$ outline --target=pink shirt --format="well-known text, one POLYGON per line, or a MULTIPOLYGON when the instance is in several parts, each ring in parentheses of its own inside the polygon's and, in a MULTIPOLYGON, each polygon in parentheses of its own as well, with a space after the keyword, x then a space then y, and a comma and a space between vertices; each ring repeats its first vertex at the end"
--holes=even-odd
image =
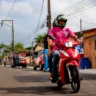
MULTIPOLYGON (((68 38, 73 36, 74 34, 69 28, 65 28, 65 27, 62 29, 58 27, 53 27, 55 28, 51 28, 49 32, 49 35, 51 35, 57 39, 58 41, 64 39, 62 40, 67 39, 68 39, 68 38)), ((52 51, 60 49, 59 47, 55 46, 52 48, 52 51)), ((56 42, 54 39, 52 42, 56 42)))

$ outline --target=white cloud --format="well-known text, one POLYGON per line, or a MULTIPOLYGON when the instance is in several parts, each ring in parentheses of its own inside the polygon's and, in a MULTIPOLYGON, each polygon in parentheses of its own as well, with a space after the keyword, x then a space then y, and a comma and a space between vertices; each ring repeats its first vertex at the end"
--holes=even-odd
POLYGON ((27 16, 25 15, 29 16, 32 15, 33 9, 27 2, 20 3, 22 2, 17 2, 14 9, 14 14, 16 12, 22 15, 27 16))
MULTIPOLYGON (((29 43, 30 40, 31 42, 34 38, 36 34, 36 30, 38 23, 39 18, 41 9, 42 0, 16 0, 16 2, 12 11, 9 18, 14 20, 15 37, 15 42, 19 41, 25 44, 25 46, 31 45, 29 43), (16 17, 20 17, 21 18, 16 18, 16 17), (22 36, 20 35, 17 34, 22 34, 22 36), (26 31, 29 30, 31 31, 26 31)), ((80 29, 80 19, 82 19, 82 21, 88 22, 93 23, 91 22, 96 23, 96 7, 94 7, 94 8, 86 10, 74 15, 68 16, 66 17, 68 18, 67 27, 68 27, 73 31, 79 31, 80 29)), ((58 13, 67 8, 83 0, 50 0, 51 2, 51 11, 53 19, 52 20, 58 15, 54 13, 58 13)), ((10 10, 14 1, 15 0, 3 0, 1 1, 0 2, 0 20, 5 18, 10 10)), ((46 23, 47 9, 47 8, 47 0, 44 1, 44 6, 40 22, 41 26, 43 21, 46 23)), ((93 24, 85 23, 83 22, 83 29, 87 29, 95 27, 95 24, 91 25, 93 24)), ((1 37, 5 35, 3 34, 7 32, 7 29, 2 28, 0 37, 2 39, 2 40, 2 42, 4 37, 2 38, 1 37)), ((39 31, 38 29, 37 35, 41 33, 43 33, 48 29, 40 29, 39 31)), ((95 0, 91 0, 86 0, 87 4, 89 1, 91 2, 93 1, 94 3, 92 4, 96 4, 95 0)), ((71 11, 67 10, 71 15, 71 11)), ((4 42, 8 42, 8 40, 4 40, 4 42)), ((65 16, 67 12, 66 13, 64 12, 65 16)), ((11 35, 7 37, 9 37, 12 35, 8 34, 11 35)), ((73 11, 76 12, 76 11, 77 10, 73 11)), ((77 7, 76 8, 79 10, 77 7)), ((8 30, 10 31, 9 28, 8 30)), ((5 37, 7 38, 6 35, 5 37)))
MULTIPOLYGON (((28 2, 16 2, 14 5, 14 6, 10 14, 10 15, 15 17, 16 16, 28 16, 28 18, 31 14, 32 16, 33 9, 28 2)), ((0 8, 0 12, 1 16, 5 17, 9 12, 12 7, 13 3, 14 2, 9 2, 5 0, 2 0, 0 8)))

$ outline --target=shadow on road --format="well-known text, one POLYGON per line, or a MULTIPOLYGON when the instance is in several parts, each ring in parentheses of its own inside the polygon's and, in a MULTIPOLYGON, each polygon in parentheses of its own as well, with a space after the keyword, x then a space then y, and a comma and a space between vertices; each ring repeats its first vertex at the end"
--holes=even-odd
POLYGON ((9 88, 0 88, 0 92, 4 91, 6 92, 2 92, 5 94, 12 93, 27 94, 30 94, 28 93, 33 94, 34 94, 45 95, 43 96, 47 95, 51 95, 55 93, 56 94, 60 94, 58 95, 63 94, 72 94, 72 90, 71 90, 64 88, 61 89, 55 86, 56 87, 50 86, 46 87, 42 86, 37 86, 33 87, 23 87, 9 88))
POLYGON ((80 75, 83 79, 84 80, 96 80, 96 74, 91 74, 81 73, 80 75))
POLYGON ((44 75, 29 75, 27 76, 16 76, 14 77, 17 81, 26 83, 27 82, 48 82, 49 80, 48 81, 48 76, 44 75))

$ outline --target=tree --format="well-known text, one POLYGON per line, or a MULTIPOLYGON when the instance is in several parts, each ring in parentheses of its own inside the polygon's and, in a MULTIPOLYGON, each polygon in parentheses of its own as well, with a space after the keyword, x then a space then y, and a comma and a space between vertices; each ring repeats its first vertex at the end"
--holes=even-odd
POLYGON ((8 46, 3 43, 1 44, 0 45, 0 53, 1 53, 5 52, 3 51, 7 49, 6 47, 8 46))
POLYGON ((28 46, 30 47, 25 48, 25 50, 31 50, 32 48, 32 46, 28 46))
POLYGON ((7 54, 9 51, 10 53, 10 46, 3 43, 1 44, 0 45, 0 55, 3 56, 7 54))
POLYGON ((35 42, 38 43, 42 43, 43 39, 45 35, 46 34, 40 34, 35 38, 35 42))
POLYGON ((24 50, 24 45, 21 43, 19 42, 15 44, 14 47, 15 52, 19 52, 24 50))

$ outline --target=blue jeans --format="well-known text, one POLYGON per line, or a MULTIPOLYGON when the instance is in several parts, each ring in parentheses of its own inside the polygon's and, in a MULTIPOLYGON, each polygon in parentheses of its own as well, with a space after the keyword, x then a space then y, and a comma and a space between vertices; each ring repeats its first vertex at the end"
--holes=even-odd
POLYGON ((47 71, 48 69, 48 56, 46 55, 44 55, 44 71, 47 71))
POLYGON ((55 78, 57 76, 58 72, 58 66, 60 58, 60 55, 58 50, 56 50, 51 54, 53 55, 48 57, 49 69, 50 73, 52 73, 52 77, 55 78))
POLYGON ((58 50, 55 50, 52 54, 53 60, 52 58, 52 63, 53 67, 52 72, 53 78, 57 77, 58 71, 58 66, 60 58, 60 55, 58 50))

